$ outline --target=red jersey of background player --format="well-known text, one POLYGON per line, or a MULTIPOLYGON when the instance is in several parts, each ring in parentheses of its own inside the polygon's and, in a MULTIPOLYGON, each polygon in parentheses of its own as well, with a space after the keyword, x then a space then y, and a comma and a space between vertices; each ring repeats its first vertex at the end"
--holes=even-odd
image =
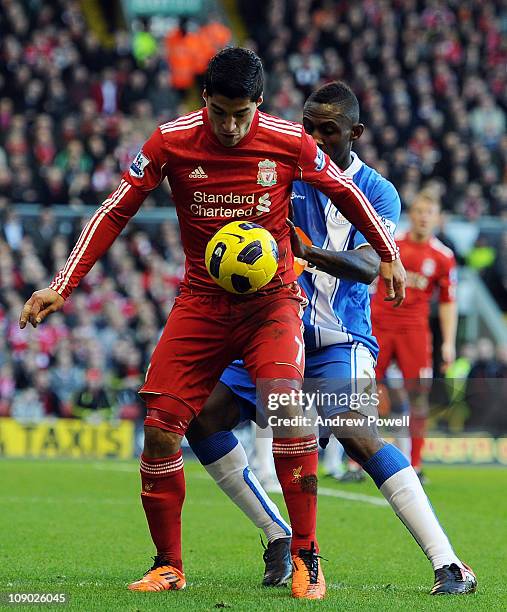
POLYGON ((293 179, 311 183, 330 197, 347 219, 362 232, 384 261, 393 261, 397 256, 397 248, 391 236, 363 194, 317 146, 314 140, 304 132, 302 126, 256 111, 251 127, 243 139, 234 147, 224 147, 217 139, 209 123, 205 108, 159 126, 145 144, 122 179, 119 187, 101 206, 83 231, 65 266, 49 286, 66 298, 97 260, 108 248, 132 216, 136 213, 146 196, 167 177, 171 186, 180 226, 182 244, 186 257, 186 271, 183 285, 194 292, 207 293, 224 292, 211 279, 205 267, 204 254, 207 242, 218 229, 231 220, 253 221, 263 226, 273 234, 279 249, 279 270, 267 288, 283 285, 295 280, 289 230, 285 222, 287 216, 293 179))
POLYGON ((402 305, 395 310, 389 302, 385 302, 382 292, 377 291, 372 298, 371 304, 373 325, 374 329, 388 329, 393 330, 410 327, 416 327, 422 330, 427 330, 431 299, 436 289, 438 289, 438 299, 442 303, 455 301, 456 279, 456 264, 454 256, 451 250, 434 236, 423 242, 412 241, 408 232, 397 237, 397 242, 407 275, 406 290, 406 296, 402 305))

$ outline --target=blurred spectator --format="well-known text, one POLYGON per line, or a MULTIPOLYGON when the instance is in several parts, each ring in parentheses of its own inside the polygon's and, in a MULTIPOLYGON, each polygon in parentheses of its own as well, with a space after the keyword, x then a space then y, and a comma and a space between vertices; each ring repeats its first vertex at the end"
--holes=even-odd
POLYGON ((34 383, 34 389, 37 394, 38 400, 42 406, 44 416, 48 416, 61 417, 66 416, 64 412, 62 402, 51 386, 50 373, 46 370, 38 370, 35 376, 34 383))
MULTIPOLYGON (((496 358, 498 366, 497 369, 497 378, 507 379, 507 345, 498 345, 496 351, 496 358)), ((502 396, 503 398, 507 397, 504 393, 502 396)))
POLYGON ((196 78, 204 74, 207 68, 208 62, 217 50, 225 46, 231 38, 231 31, 212 16, 206 25, 200 26, 190 23, 187 18, 182 18, 177 27, 167 33, 165 40, 166 59, 170 69, 172 87, 182 94, 194 85, 196 78))
POLYGON ((146 20, 141 21, 141 27, 135 32, 132 45, 132 51, 138 65, 143 66, 146 60, 154 56, 157 50, 157 42, 154 36, 149 31, 149 26, 146 20))
POLYGON ((5 361, 0 367, 0 416, 7 416, 9 415, 11 403, 14 397, 16 388, 15 384, 14 371, 11 363, 5 361))
POLYGON ((72 412, 74 416, 85 419, 100 419, 111 418, 113 403, 105 387, 101 370, 97 368, 91 368, 86 373, 86 381, 84 387, 77 391, 73 399, 72 412))
POLYGON ((32 380, 32 386, 14 396, 12 402, 11 415, 20 420, 29 420, 34 421, 49 417, 56 417, 61 418, 69 415, 65 410, 63 405, 51 386, 49 372, 45 369, 39 369, 34 372, 32 380))
POLYGON ((492 341, 488 338, 480 338, 477 343, 477 357, 469 372, 468 377, 470 379, 479 379, 496 378, 499 372, 498 363, 495 357, 495 347, 492 341))
POLYGON ((480 272, 490 267, 494 264, 496 256, 495 250, 484 236, 479 236, 475 244, 466 257, 466 262, 468 266, 480 272))
POLYGON ((471 112, 470 119, 470 125, 474 136, 479 141, 491 148, 495 148, 506 130, 506 123, 505 112, 495 102, 493 97, 489 95, 484 95, 480 100, 478 106, 471 112))
POLYGON ((8 245, 13 251, 17 251, 21 245, 24 233, 24 229, 21 220, 14 210, 8 210, 2 224, 2 233, 8 245))
POLYGON ((501 235, 496 259, 493 267, 490 288, 501 309, 505 312, 507 309, 507 232, 503 232, 501 235))
POLYGON ((486 431, 495 435, 504 435, 507 431, 507 412, 505 408, 505 399, 507 392, 507 348, 503 346, 495 347, 492 341, 488 338, 480 338, 477 343, 477 359, 470 369, 466 389, 466 399, 470 413, 465 425, 468 431, 486 431))
POLYGON ((454 382, 454 384, 465 379, 469 376, 472 365, 475 361, 477 352, 475 346, 467 343, 468 344, 463 345, 460 350, 456 360, 448 367, 445 373, 446 378, 454 382))
POLYGON ((74 364, 71 351, 67 349, 63 348, 56 353, 56 360, 51 369, 51 384, 62 403, 67 406, 71 406, 71 400, 78 390, 83 386, 85 378, 83 369, 74 364))

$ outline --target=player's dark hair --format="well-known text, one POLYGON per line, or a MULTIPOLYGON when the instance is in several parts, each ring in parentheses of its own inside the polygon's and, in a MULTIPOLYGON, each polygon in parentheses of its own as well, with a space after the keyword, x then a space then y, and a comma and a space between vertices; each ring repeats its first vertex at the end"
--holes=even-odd
POLYGON ((263 67, 260 58, 251 50, 239 47, 230 47, 220 51, 210 60, 205 81, 205 87, 208 95, 219 94, 231 99, 240 98, 247 98, 251 101, 257 101, 262 94, 264 85, 263 67))
POLYGON ((344 81, 333 81, 322 86, 311 94, 308 98, 305 104, 311 103, 332 104, 339 106, 341 113, 347 117, 355 124, 359 122, 360 114, 359 102, 356 96, 350 87, 344 81))

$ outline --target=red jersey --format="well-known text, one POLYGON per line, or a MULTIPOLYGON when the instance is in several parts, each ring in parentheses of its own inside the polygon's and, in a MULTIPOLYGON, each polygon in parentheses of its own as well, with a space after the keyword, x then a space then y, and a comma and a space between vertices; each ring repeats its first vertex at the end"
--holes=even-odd
POLYGON ((439 302, 443 303, 455 301, 456 277, 456 263, 452 251, 436 238, 432 237, 425 243, 415 242, 410 237, 408 232, 400 236, 397 241, 403 263, 407 273, 406 298, 399 308, 394 309, 391 302, 384 302, 384 296, 377 291, 372 298, 372 319, 374 323, 374 328, 395 329, 402 327, 418 327, 422 329, 427 328, 430 306, 430 302, 435 290, 439 291, 439 302))
POLYGON ((342 213, 367 239, 384 261, 392 261, 399 255, 395 242, 364 195, 318 147, 313 139, 305 133, 301 124, 293 123, 256 111, 250 130, 236 146, 228 148, 220 144, 213 132, 204 108, 158 127, 143 146, 130 167, 124 174, 118 189, 107 198, 84 229, 65 266, 49 286, 66 298, 97 260, 108 248, 140 206, 147 194, 168 177, 176 207, 186 262, 184 284, 194 292, 215 293, 224 291, 209 276, 205 266, 204 255, 207 243, 216 231, 231 220, 254 221, 271 232, 278 244, 279 252, 278 272, 266 288, 284 285, 295 280, 289 230, 286 224, 293 180, 303 180, 314 185, 334 202, 342 213))

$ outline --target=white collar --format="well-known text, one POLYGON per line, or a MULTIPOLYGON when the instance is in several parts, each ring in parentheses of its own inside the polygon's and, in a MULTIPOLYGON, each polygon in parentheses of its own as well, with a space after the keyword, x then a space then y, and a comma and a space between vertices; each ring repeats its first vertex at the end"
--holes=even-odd
POLYGON ((347 177, 352 177, 362 168, 363 164, 362 160, 355 153, 351 151, 352 162, 343 172, 347 177))

